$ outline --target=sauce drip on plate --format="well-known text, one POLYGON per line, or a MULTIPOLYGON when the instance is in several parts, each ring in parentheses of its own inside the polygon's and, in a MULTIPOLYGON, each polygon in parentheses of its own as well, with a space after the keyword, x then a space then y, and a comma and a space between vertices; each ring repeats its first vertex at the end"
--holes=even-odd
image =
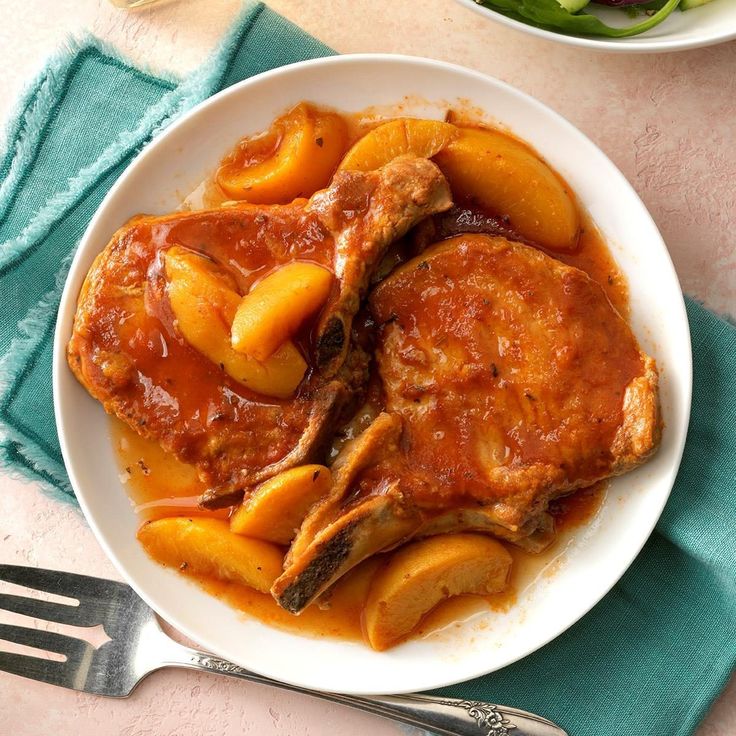
MULTIPOLYGON (((143 521, 177 515, 227 518, 228 510, 208 511, 197 507, 197 500, 204 488, 193 467, 182 463, 159 447, 154 441, 142 438, 121 421, 112 418, 111 432, 119 464, 121 478, 135 508, 143 521)), ((371 576, 383 562, 382 556, 366 561, 345 576, 326 600, 307 608, 298 618, 278 606, 271 596, 240 585, 185 573, 210 593, 242 612, 278 628, 315 637, 328 637, 357 641, 362 640, 362 608, 369 589, 371 576)), ((425 637, 436 635, 488 610, 503 612, 509 610, 523 590, 547 570, 553 568, 555 561, 563 552, 572 532, 595 517, 605 497, 607 483, 600 483, 555 501, 550 509, 560 533, 556 542, 541 554, 531 554, 508 545, 513 558, 511 583, 505 592, 483 597, 465 595, 443 602, 422 621, 414 636, 425 637)))
MULTIPOLYGON (((507 611, 540 575, 553 575, 576 528, 593 520, 606 497, 606 481, 554 501, 550 508, 558 533, 555 543, 542 554, 530 554, 508 544, 513 560, 511 583, 505 592, 489 596, 459 596, 444 602, 427 615, 413 635, 417 637, 440 636, 445 631, 488 610, 507 611)), ((213 516, 227 519, 229 510, 206 511, 198 507, 197 500, 207 487, 193 467, 180 461, 118 420, 112 420, 112 433, 120 464, 120 477, 142 521, 171 516, 213 516)), ((380 555, 365 561, 341 579, 328 595, 296 617, 281 609, 269 595, 239 585, 202 577, 195 579, 204 589, 239 610, 276 627, 314 636, 358 640, 362 639, 361 614, 373 574, 386 558, 380 555)), ((226 217, 227 205, 215 228, 206 220, 158 226, 148 234, 158 250, 173 244, 182 245, 211 257, 229 269, 242 294, 279 263, 294 257, 327 264, 333 244, 318 233, 292 244, 284 232, 284 243, 290 243, 288 250, 275 259, 265 248, 243 249, 240 244, 274 235, 255 219, 250 232, 234 235, 230 229, 241 224, 226 217)), ((210 417, 209 395, 222 384, 234 392, 243 391, 204 358, 194 361, 198 372, 194 381, 187 365, 192 363, 191 349, 176 338, 172 328, 172 317, 161 303, 150 302, 140 324, 131 324, 130 343, 157 344, 155 365, 148 366, 155 377, 165 364, 167 380, 189 385, 187 393, 190 413, 200 419, 210 417)), ((582 227, 575 252, 547 254, 584 271, 601 286, 612 304, 625 319, 629 317, 627 285, 594 224, 585 213, 579 212, 582 227)), ((242 140, 230 156, 249 164, 261 162, 274 152, 277 141, 264 135, 242 140)), ((228 198, 211 177, 186 198, 181 209, 226 206, 228 198)), ((344 116, 351 143, 391 116, 385 109, 344 116)), ((477 124, 472 115, 457 110, 447 114, 448 121, 468 128, 477 124)), ((407 259, 398 243, 391 267, 407 259)), ((297 336, 301 348, 308 348, 309 335, 297 336)), ((279 223, 270 218, 270 229, 279 231, 279 223)), ((395 117, 405 114, 399 106, 390 113, 395 117)), ((478 211, 480 219, 494 215, 478 211)), ((155 282, 157 273, 148 274, 155 282)))

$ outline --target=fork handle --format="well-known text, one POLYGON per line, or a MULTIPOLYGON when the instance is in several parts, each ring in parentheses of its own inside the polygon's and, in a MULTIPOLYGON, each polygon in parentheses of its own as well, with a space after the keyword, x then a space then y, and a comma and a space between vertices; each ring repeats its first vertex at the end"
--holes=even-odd
POLYGON ((308 695, 344 705, 420 728, 428 729, 444 736, 567 736, 566 732, 554 723, 537 715, 511 707, 470 700, 412 694, 404 695, 352 696, 311 690, 270 679, 244 669, 219 657, 178 645, 177 655, 163 665, 197 669, 223 674, 308 695))

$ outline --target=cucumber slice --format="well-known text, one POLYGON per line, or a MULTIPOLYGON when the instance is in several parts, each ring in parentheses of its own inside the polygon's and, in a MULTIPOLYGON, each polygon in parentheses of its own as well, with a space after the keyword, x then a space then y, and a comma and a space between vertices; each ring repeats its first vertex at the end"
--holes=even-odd
MULTIPOLYGON (((575 13, 581 10, 590 3, 590 0, 557 0, 560 5, 566 10, 571 13, 575 13)), ((709 0, 705 0, 706 2, 709 0)))
POLYGON ((679 7, 682 12, 688 10, 705 5, 713 0, 682 0, 679 7))

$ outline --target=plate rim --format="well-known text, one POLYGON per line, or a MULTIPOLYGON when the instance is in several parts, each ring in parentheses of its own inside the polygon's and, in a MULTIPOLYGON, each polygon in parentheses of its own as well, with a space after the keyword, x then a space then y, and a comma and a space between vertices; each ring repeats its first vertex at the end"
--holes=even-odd
MULTIPOLYGON (((581 131, 556 111, 530 95, 501 80, 457 64, 417 56, 376 53, 363 53, 332 56, 298 62, 267 71, 232 85, 198 104, 174 122, 132 160, 102 200, 80 241, 67 275, 59 305, 59 315, 75 308, 78 295, 70 289, 98 223, 140 160, 149 155, 156 145, 165 140, 201 111, 224 97, 240 94, 251 85, 280 77, 302 67, 327 66, 360 63, 397 63, 445 69, 460 75, 471 75, 482 83, 500 88, 523 98, 524 103, 555 117, 558 123, 589 143, 609 162, 612 172, 639 202, 642 217, 647 217, 659 239, 679 292, 678 305, 689 349, 683 365, 678 366, 681 377, 685 366, 683 387, 685 391, 680 427, 668 427, 668 431, 677 432, 672 464, 667 473, 667 484, 669 488, 640 543, 632 546, 630 556, 618 564, 609 586, 577 615, 567 620, 565 626, 527 647, 516 656, 499 665, 469 671, 461 678, 425 677, 423 681, 415 680, 406 687, 392 689, 392 693, 405 693, 453 685, 501 669, 537 651, 569 629, 605 597, 629 568, 649 538, 670 496, 681 461, 687 435, 692 396, 692 363, 691 338, 682 290, 668 250, 651 215, 636 191, 608 156, 581 131)), ((121 576, 155 612, 192 640, 200 642, 217 655, 227 659, 230 655, 181 622, 176 612, 158 604, 128 570, 120 557, 110 545, 89 508, 74 467, 76 460, 71 457, 66 435, 68 419, 62 411, 60 397, 61 372, 68 370, 66 362, 66 344, 69 336, 63 329, 64 320, 58 318, 54 332, 52 383, 56 426, 64 463, 78 502, 98 542, 121 576)), ((348 686, 329 689, 344 694, 365 695, 386 693, 381 687, 357 688, 348 686)), ((297 678, 282 677, 279 673, 278 681, 309 690, 316 687, 297 678)), ((275 676, 249 664, 242 665, 265 677, 275 676)))
POLYGON ((454 0, 460 5, 467 8, 493 22, 497 22, 521 33, 527 33, 542 39, 570 46, 599 52, 628 54, 655 54, 691 50, 720 44, 736 39, 736 27, 721 33, 717 32, 700 38, 674 40, 665 38, 648 38, 644 35, 634 37, 641 40, 634 41, 624 38, 615 40, 583 36, 570 35, 536 27, 508 17, 493 9, 481 5, 474 0, 454 0))

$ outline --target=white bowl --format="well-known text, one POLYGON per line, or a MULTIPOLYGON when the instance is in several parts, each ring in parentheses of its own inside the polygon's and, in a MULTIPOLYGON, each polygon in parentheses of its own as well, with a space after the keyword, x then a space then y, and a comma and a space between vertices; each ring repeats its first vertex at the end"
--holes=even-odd
MULTIPOLYGON (((506 25, 517 30, 542 38, 569 45, 607 52, 634 53, 659 53, 698 48, 724 42, 736 38, 736 2, 732 0, 714 0, 710 4, 683 12, 676 9, 661 23, 645 33, 628 38, 614 38, 574 36, 535 27, 507 17, 500 13, 482 6, 473 0, 455 0, 461 4, 472 9, 489 19, 506 25)), ((627 26, 637 22, 627 17, 625 10, 596 5, 591 7, 594 13, 609 26, 627 26)))
POLYGON ((358 55, 321 59, 277 69, 236 85, 207 100, 165 131, 139 155, 106 196, 89 226, 73 262, 61 302, 55 340, 53 381, 57 424, 66 467, 80 503, 98 539, 123 576, 157 612, 191 638, 217 654, 264 675, 301 686, 350 693, 407 692, 443 686, 496 670, 534 651, 564 631, 601 599, 627 569, 652 531, 671 490, 684 445, 690 405, 691 385, 690 339, 682 296, 668 252, 648 212, 623 176, 596 146, 556 113, 505 83, 459 67, 426 59, 381 55, 358 55), (449 100, 467 99, 534 146, 567 179, 604 234, 630 285, 633 326, 645 349, 656 357, 662 370, 662 404, 666 426, 662 447, 654 459, 638 470, 614 481, 597 521, 575 537, 554 577, 536 581, 508 613, 489 613, 427 640, 414 640, 381 654, 359 643, 312 638, 278 630, 247 617, 203 592, 189 580, 151 561, 135 538, 139 521, 120 482, 105 412, 73 378, 64 358, 80 286, 91 263, 118 227, 137 212, 167 213, 179 205, 181 194, 193 189, 240 136, 264 129, 279 112, 304 99, 350 112, 404 101, 406 114, 441 116, 449 100))

